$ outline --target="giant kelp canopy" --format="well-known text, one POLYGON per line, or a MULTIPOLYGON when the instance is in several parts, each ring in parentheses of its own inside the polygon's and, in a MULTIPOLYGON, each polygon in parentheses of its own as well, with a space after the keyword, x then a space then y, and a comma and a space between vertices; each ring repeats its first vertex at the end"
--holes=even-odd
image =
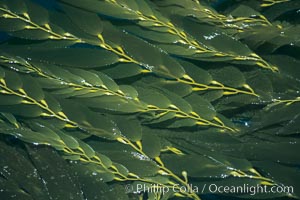
POLYGON ((299 154, 300 112, 300 31, 300 0, 227 0, 223 1, 173 0, 53 0, 44 1, 29 0, 0 0, 0 7, 0 199, 38 200, 130 199, 298 199, 300 194, 300 158, 299 154), (250 191, 239 193, 211 193, 205 186, 210 184, 225 186, 265 186, 266 188, 292 186, 294 192, 260 193, 254 195, 250 191), (157 186, 156 192, 137 191, 138 183, 150 188, 157 186), (175 188, 166 193, 158 188, 175 188))

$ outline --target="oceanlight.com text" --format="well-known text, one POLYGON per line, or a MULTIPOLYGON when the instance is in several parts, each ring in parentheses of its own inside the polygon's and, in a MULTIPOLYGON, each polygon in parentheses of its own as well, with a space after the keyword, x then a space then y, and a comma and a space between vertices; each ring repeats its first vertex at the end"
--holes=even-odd
POLYGON ((248 194, 252 195, 261 194, 269 194, 282 193, 293 194, 294 190, 293 186, 282 186, 276 185, 272 186, 262 185, 251 185, 245 184, 238 186, 225 186, 214 184, 204 184, 203 192, 215 193, 220 194, 248 194))

